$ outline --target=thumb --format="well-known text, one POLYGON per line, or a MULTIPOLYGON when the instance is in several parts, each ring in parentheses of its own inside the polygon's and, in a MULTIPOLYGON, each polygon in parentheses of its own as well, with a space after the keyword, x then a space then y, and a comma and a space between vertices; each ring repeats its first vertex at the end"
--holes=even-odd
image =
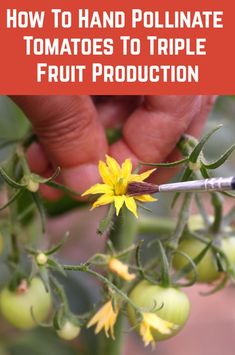
MULTIPOLYGON (((107 144, 104 131, 100 123, 97 118, 96 111, 90 96, 13 96, 12 98, 17 105, 21 108, 32 123, 33 127, 46 154, 46 158, 54 165, 62 167, 62 177, 65 183, 72 188, 82 191, 98 180, 97 161, 104 156, 107 149, 107 144)), ((45 166, 46 171, 49 166, 45 166)))

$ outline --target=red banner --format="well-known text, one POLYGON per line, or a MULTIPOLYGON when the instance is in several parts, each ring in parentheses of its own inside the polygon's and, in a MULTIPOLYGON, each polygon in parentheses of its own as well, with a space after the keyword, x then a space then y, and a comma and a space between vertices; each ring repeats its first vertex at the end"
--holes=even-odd
POLYGON ((0 12, 0 39, 1 45, 0 94, 176 94, 235 94, 235 54, 233 40, 235 27, 234 14, 235 6, 231 0, 216 0, 174 1, 170 0, 138 1, 129 0, 121 1, 87 1, 65 0, 57 1, 43 0, 36 2, 24 0, 20 1, 14 0, 8 1, 2 0, 0 12))

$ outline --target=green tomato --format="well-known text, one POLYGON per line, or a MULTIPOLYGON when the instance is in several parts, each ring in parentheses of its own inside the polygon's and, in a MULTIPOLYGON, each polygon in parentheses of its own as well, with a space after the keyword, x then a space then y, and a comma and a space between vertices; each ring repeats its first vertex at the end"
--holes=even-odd
MULTIPOLYGON (((146 312, 153 312, 157 314, 161 319, 174 323, 178 327, 172 330, 171 334, 161 334, 155 330, 151 330, 155 340, 158 341, 167 339, 177 334, 182 328, 185 324, 188 318, 190 310, 190 303, 188 298, 186 294, 177 288, 169 287, 164 287, 157 285, 153 285, 146 281, 141 281, 132 291, 129 296, 133 303, 138 307, 146 312)), ((137 326, 138 318, 135 311, 133 307, 129 303, 128 308, 128 315, 130 322, 133 326, 137 326)))
POLYGON ((47 293, 41 279, 34 277, 29 285, 24 291, 18 292, 13 292, 6 288, 3 289, 0 294, 0 307, 2 314, 9 323, 16 327, 20 329, 31 329, 37 325, 31 314, 31 308, 36 321, 41 322, 45 320, 49 314, 52 302, 51 296, 49 292, 47 293))
MULTIPOLYGON (((197 274, 197 282, 205 283, 209 283, 219 278, 221 273, 217 271, 217 267, 215 257, 214 258, 213 253, 210 248, 204 256, 201 261, 197 264, 196 268, 197 274)), ((191 238, 192 239, 185 239, 181 241, 177 250, 186 253, 192 260, 206 247, 205 243, 199 241, 199 240, 191 238)), ((173 267, 177 270, 181 270, 187 263, 188 265, 188 260, 183 256, 179 254, 175 254, 173 258, 173 267)), ((190 272, 187 276, 188 279, 192 279, 193 275, 193 272, 190 272)))
POLYGON ((63 326, 60 330, 57 330, 57 333, 59 337, 65 340, 72 340, 76 338, 79 335, 80 331, 80 327, 67 320, 63 326))
POLYGON ((235 263, 235 236, 228 236, 230 237, 225 237, 222 239, 222 243, 221 248, 226 255, 231 265, 232 264, 234 267, 235 263))
MULTIPOLYGON (((201 215, 197 214, 193 215, 191 215, 188 221, 188 226, 190 230, 194 231, 199 230, 205 228, 205 224, 203 219, 201 215)), ((210 215, 209 218, 209 222, 213 222, 213 216, 210 215)))
MULTIPOLYGON (((197 274, 197 282, 206 283, 210 283, 220 278, 222 272, 218 272, 216 261, 214 256, 212 250, 209 249, 201 261, 197 264, 196 268, 197 274)), ((205 247, 205 243, 202 242, 194 238, 186 238, 181 241, 179 245, 178 250, 183 252, 187 254, 193 260, 205 247)), ((235 237, 230 237, 226 238, 224 237, 221 242, 221 248, 224 252, 228 258, 231 264, 235 264, 235 237)), ((189 218, 188 225, 190 230, 195 231, 201 229, 205 227, 204 221, 200 215, 194 215, 189 218)), ((173 265, 176 270, 182 269, 189 261, 182 255, 176 254, 173 259, 173 265)), ((190 280, 193 276, 193 271, 186 276, 190 280)), ((209 216, 210 221, 212 221, 214 217, 209 216)), ((227 230, 231 232, 231 227, 228 227, 227 230)))

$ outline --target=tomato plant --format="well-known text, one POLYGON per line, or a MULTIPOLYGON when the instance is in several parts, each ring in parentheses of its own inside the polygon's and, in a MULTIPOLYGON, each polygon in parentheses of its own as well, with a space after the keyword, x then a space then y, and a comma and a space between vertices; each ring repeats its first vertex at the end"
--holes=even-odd
POLYGON ((7 287, 2 290, 0 294, 0 307, 2 314, 7 321, 16 327, 22 329, 30 329, 37 325, 36 321, 40 322, 45 320, 50 312, 51 304, 51 296, 49 292, 46 292, 44 285, 41 279, 35 277, 31 281, 29 285, 23 290, 10 291, 7 287))
MULTIPOLYGON (((216 260, 211 249, 209 249, 204 256, 200 262, 196 265, 197 277, 197 282, 202 282, 209 283, 219 278, 221 274, 217 270, 216 260)), ((191 238, 189 239, 185 239, 180 242, 178 249, 178 251, 186 253, 193 260, 205 247, 205 243, 195 239, 191 238)), ((175 254, 173 261, 173 265, 176 270, 182 269, 189 261, 183 256, 179 254, 175 254)), ((193 276, 193 271, 186 276, 190 280, 193 276)))
MULTIPOLYGON (((186 294, 177 288, 169 287, 163 287, 158 285, 152 284, 146 281, 141 281, 132 291, 129 296, 133 303, 138 307, 143 310, 147 312, 153 312, 157 314, 161 319, 174 323, 177 327, 169 334, 161 334, 153 329, 153 333, 155 340, 164 340, 178 333, 182 328, 185 324, 188 318, 190 309, 190 303, 188 298, 186 294)), ((138 318, 136 313, 132 306, 128 304, 128 314, 130 322, 134 327, 138 322, 138 318)))
MULTIPOLYGON (((220 278, 221 274, 218 270, 215 256, 211 248, 206 252, 206 253, 200 262, 196 265, 197 277, 197 281, 204 283, 209 283, 214 281, 220 278)), ((184 239, 182 239, 178 247, 178 251, 185 253, 193 260, 205 247, 205 243, 195 238, 186 235, 184 239)), ((225 254, 231 264, 235 264, 235 238, 231 236, 227 237, 223 237, 221 240, 221 249, 225 254)), ((197 215, 189 217, 188 227, 193 231, 205 228, 205 225, 201 216, 197 215)), ((182 255, 176 254, 173 259, 173 265, 176 270, 181 270, 189 261, 182 255)), ((189 273, 187 278, 192 278, 192 273, 189 273)))

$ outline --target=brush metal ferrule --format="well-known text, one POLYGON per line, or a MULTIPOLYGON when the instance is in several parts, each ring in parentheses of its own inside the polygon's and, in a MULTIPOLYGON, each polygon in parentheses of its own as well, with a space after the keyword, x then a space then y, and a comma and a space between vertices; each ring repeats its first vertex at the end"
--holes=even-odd
POLYGON ((235 177, 228 177, 224 178, 220 177, 218 178, 214 178, 202 180, 198 180, 182 182, 166 184, 163 184, 158 186, 159 190, 159 192, 182 192, 180 191, 186 192, 199 191, 197 192, 204 191, 225 191, 234 190, 235 188, 235 177))

